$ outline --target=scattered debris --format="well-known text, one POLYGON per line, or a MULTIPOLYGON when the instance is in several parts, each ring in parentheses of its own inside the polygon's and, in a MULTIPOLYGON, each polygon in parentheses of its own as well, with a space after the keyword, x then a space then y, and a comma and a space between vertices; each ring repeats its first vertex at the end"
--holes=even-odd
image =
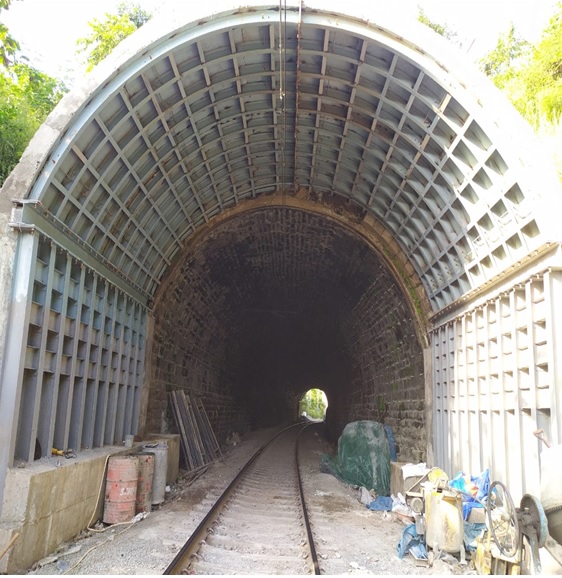
POLYGON ((37 562, 37 568, 41 568, 49 564, 56 563, 59 558, 58 554, 54 556, 49 556, 42 559, 37 562))
POLYGON ((236 446, 239 442, 240 444, 241 439, 238 433, 236 432, 232 432, 232 434, 226 437, 226 444, 229 445, 236 446))
POLYGON ((363 486, 360 488, 360 492, 359 501, 366 506, 369 507, 369 504, 373 501, 373 497, 371 493, 364 487, 363 486))
POLYGON ((82 548, 82 545, 78 544, 74 544, 76 545, 71 546, 67 549, 60 552, 59 555, 62 556, 67 556, 80 552, 82 548))
POLYGON ((20 535, 17 531, 11 538, 4 548, 0 551, 0 560, 6 554, 16 541, 20 535))

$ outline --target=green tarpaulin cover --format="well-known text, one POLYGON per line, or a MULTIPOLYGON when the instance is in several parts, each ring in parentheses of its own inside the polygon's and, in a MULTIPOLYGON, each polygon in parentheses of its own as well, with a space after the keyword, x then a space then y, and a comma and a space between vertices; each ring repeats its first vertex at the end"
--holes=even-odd
POLYGON ((383 424, 374 421, 364 420, 347 424, 338 441, 338 453, 336 457, 322 456, 323 471, 327 470, 345 482, 353 485, 362 486, 370 490, 374 490, 378 496, 390 496, 390 448, 383 424))

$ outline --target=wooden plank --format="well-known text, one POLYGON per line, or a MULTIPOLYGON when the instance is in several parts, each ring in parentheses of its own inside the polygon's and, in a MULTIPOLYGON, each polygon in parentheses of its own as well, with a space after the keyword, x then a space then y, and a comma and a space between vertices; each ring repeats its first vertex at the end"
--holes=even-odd
POLYGON ((174 418, 180 434, 180 446, 184 458, 184 462, 188 470, 193 470, 194 468, 189 450, 189 445, 184 423, 182 419, 180 410, 178 405, 179 401, 176 395, 176 391, 169 392, 169 399, 172 407, 174 418))
POLYGON ((193 406, 189 396, 184 394, 189 414, 193 429, 195 441, 199 449, 201 455, 202 463, 208 463, 210 460, 210 456, 208 456, 203 442, 195 414, 193 410, 193 406))
POLYGON ((215 454, 213 441, 209 434, 206 421, 201 413, 199 408, 197 407, 198 403, 196 401, 193 407, 195 417, 198 423, 199 428, 201 435, 201 437, 210 461, 215 458, 215 454))
POLYGON ((215 455, 218 454, 219 456, 222 455, 221 449, 212 427, 203 403, 199 398, 198 402, 200 411, 203 417, 208 431, 212 440, 215 455))
POLYGON ((192 455, 195 463, 200 466, 205 464, 197 436, 196 425, 191 414, 185 393, 181 390, 180 395, 182 402, 182 410, 184 419, 188 425, 189 433, 189 439, 192 455))
POLYGON ((186 467, 190 471, 196 470, 206 465, 221 455, 220 447, 212 428, 202 401, 195 396, 191 397, 182 390, 170 391, 168 396, 172 411, 180 436, 180 446, 186 467))

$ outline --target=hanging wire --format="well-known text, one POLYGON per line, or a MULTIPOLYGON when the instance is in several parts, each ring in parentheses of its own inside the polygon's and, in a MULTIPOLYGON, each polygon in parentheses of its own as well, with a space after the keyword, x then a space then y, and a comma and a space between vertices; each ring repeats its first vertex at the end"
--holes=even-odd
POLYGON ((287 56, 286 52, 287 34, 287 9, 286 0, 279 0, 279 93, 281 128, 281 141, 280 145, 281 153, 281 186, 284 194, 285 180, 286 158, 286 142, 287 138, 286 133, 287 129, 286 108, 286 83, 287 79, 286 72, 286 60, 287 56))

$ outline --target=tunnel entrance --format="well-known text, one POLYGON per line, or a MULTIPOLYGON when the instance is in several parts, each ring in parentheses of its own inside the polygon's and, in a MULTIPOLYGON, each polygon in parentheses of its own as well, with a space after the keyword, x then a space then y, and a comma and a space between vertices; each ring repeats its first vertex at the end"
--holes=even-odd
POLYGON ((269 206, 243 213, 221 223, 183 254, 155 300, 151 387, 147 418, 149 429, 158 428, 166 417, 166 389, 180 387, 204 399, 220 439, 231 432, 292 423, 302 392, 319 383, 331 402, 326 427, 329 436, 336 439, 349 421, 372 418, 390 424, 397 433, 405 459, 419 459, 425 452, 423 355, 409 303, 389 269, 366 240, 347 227, 323 215, 287 206, 269 206))
POLYGON ((323 390, 316 388, 311 388, 303 395, 299 402, 298 415, 305 418, 317 421, 325 421, 326 413, 328 406, 328 400, 326 395, 323 390))
MULTIPOLYGON (((279 7, 251 3, 249 8, 226 4, 210 17, 205 4, 146 27, 93 72, 76 93, 64 98, 37 134, 1 192, 0 311, 0 503, 22 494, 14 459, 32 462, 37 437, 45 455, 54 447, 82 450, 120 444, 127 434, 170 433, 175 429, 167 415, 168 391, 180 388, 202 400, 221 444, 229 433, 293 422, 300 397, 313 384, 320 384, 331 402, 324 429, 334 439, 351 420, 376 420, 393 428, 400 461, 435 463, 447 471, 479 472, 488 467, 519 496, 540 489, 540 456, 533 430, 549 427, 553 440, 562 440, 562 405, 559 392, 562 320, 556 313, 562 289, 562 254, 556 207, 560 203, 559 184, 528 129, 500 97, 437 36, 417 22, 347 5, 344 12, 294 2, 284 13, 287 25, 279 26, 279 7), (490 436, 514 441, 508 446, 489 443, 490 436)), ((11 552, 30 552, 45 545, 34 521, 11 552)))

